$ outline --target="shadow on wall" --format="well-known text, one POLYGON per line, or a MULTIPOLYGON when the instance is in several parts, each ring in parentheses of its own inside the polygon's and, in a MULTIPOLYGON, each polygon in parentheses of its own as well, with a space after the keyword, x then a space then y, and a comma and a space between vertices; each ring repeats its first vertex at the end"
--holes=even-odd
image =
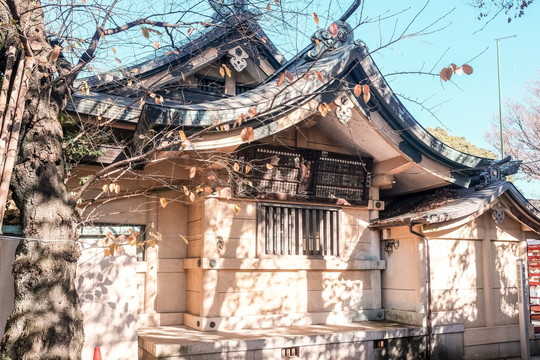
POLYGON ((135 280, 136 272, 136 256, 134 247, 125 247, 126 254, 118 257, 104 257, 103 248, 95 247, 100 243, 84 239, 82 255, 78 266, 76 284, 84 316, 85 342, 82 354, 82 359, 92 359, 94 347, 100 347, 103 359, 128 360, 137 359, 137 284, 135 280))

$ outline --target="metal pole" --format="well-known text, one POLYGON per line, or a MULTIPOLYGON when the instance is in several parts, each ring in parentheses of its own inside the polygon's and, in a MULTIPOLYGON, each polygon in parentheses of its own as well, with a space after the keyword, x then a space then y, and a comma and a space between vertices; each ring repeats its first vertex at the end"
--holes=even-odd
POLYGON ((518 35, 510 35, 512 36, 508 36, 500 38, 495 39, 497 44, 497 59, 498 81, 498 89, 499 111, 500 134, 501 159, 505 158, 504 157, 504 150, 503 131, 502 108, 501 84, 500 61, 500 53, 499 46, 500 40, 513 37, 515 37, 518 35))

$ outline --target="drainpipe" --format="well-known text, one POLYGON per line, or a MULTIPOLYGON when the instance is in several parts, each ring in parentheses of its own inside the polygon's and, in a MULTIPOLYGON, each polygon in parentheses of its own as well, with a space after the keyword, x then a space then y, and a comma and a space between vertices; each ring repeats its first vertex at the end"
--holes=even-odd
POLYGON ((430 261, 429 242, 429 238, 424 234, 417 232, 413 230, 413 226, 421 223, 416 223, 412 219, 409 224, 409 232, 420 237, 424 239, 424 247, 426 263, 426 274, 427 272, 426 281, 427 305, 427 333, 428 337, 427 346, 427 359, 430 359, 431 351, 432 329, 432 308, 431 285, 431 278, 430 261))

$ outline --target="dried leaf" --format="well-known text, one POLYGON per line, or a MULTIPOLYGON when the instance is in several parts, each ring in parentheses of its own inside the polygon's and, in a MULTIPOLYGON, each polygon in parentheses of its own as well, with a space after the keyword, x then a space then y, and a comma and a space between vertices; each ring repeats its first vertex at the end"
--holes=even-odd
POLYGON ((266 7, 266 10, 269 11, 270 11, 271 7, 270 2, 269 2, 266 7))
POLYGON ((371 96, 370 92, 370 88, 368 84, 362 86, 362 90, 364 95, 363 98, 364 98, 364 102, 367 103, 369 102, 371 96))
POLYGON ((103 185, 102 190, 103 192, 107 192, 108 190, 108 185, 103 185))
POLYGON ((453 69, 450 67, 445 67, 440 71, 440 75, 439 73, 441 79, 446 82, 447 81, 451 78, 453 73, 453 69))
POLYGON ((358 84, 356 86, 355 84, 354 91, 354 95, 359 98, 362 93, 362 86, 358 84))
POLYGON ((250 107, 248 111, 248 115, 251 117, 255 117, 257 114, 257 109, 254 107, 250 107))
POLYGON ((238 172, 240 168, 240 167, 238 163, 234 163, 233 167, 234 171, 238 172))
POLYGON ((122 63, 122 62, 119 58, 115 57, 115 59, 118 63, 122 63))
POLYGON ((232 75, 231 71, 227 66, 226 64, 222 64, 222 66, 224 69, 226 73, 229 78, 233 76, 232 75))
POLYGON ((336 24, 334 23, 332 23, 329 27, 329 32, 332 37, 333 38, 337 37, 338 33, 338 28, 336 24))
POLYGON ((117 194, 119 194, 120 190, 120 187, 117 183, 115 186, 114 192, 117 194))
POLYGON ((105 249, 104 252, 104 256, 107 257, 111 256, 110 250, 109 249, 105 249))
POLYGON ((197 169, 194 167, 193 166, 190 170, 189 176, 190 178, 194 178, 196 174, 197 169))
POLYGON ((310 78, 308 77, 312 74, 308 71, 303 75, 305 76, 303 76, 306 81, 310 78))
POLYGON ((204 190, 207 194, 211 194, 213 191, 211 187, 210 186, 206 186, 205 185, 204 190))
POLYGON ((180 234, 181 239, 188 245, 188 240, 185 236, 181 235, 180 234))
POLYGON ((243 129, 240 135, 242 140, 247 142, 249 143, 253 141, 254 139, 254 131, 252 127, 248 127, 243 129))
POLYGON ((188 196, 190 192, 188 188, 185 186, 183 186, 183 190, 185 195, 188 196))
POLYGON ((195 29, 194 27, 190 27, 187 33, 188 36, 190 36, 193 32, 195 29))
POLYGON ((55 62, 58 60, 60 54, 61 48, 60 46, 56 45, 55 45, 49 56, 49 60, 54 63, 55 62))
POLYGON ((327 105, 325 103, 321 103, 318 108, 319 111, 324 118, 327 115, 328 111, 327 105))
POLYGON ((459 70, 459 68, 456 64, 452 63, 451 62, 451 66, 454 73, 455 73, 458 68, 459 70))
POLYGON ((184 141, 186 140, 186 136, 184 132, 180 130, 178 132, 181 140, 184 141))
POLYGON ((219 71, 219 72, 221 76, 221 77, 225 77, 225 70, 221 67, 219 71))
POLYGON ((111 47, 111 49, 114 55, 115 53, 116 55, 116 51, 114 47, 111 47))
POLYGON ((274 167, 270 164, 268 163, 267 162, 266 167, 269 171, 270 170, 274 167))
POLYGON ((150 34, 147 28, 145 27, 141 27, 141 29, 143 36, 147 39, 149 39, 150 35, 150 34))
POLYGON ((285 70, 284 74, 286 79, 290 82, 293 82, 294 78, 292 74, 289 70, 285 70))
POLYGON ((248 174, 250 172, 251 168, 249 165, 246 165, 245 168, 245 174, 248 174))
POLYGON ((454 73, 460 76, 463 74, 463 69, 460 67, 458 67, 458 68, 454 70, 454 73))
POLYGON ((246 121, 246 117, 243 113, 238 116, 238 117, 235 121, 233 125, 233 129, 234 128, 237 126, 241 126, 242 122, 244 122, 246 121))
POLYGON ((241 209, 241 205, 240 204, 236 204, 233 209, 234 213, 237 215, 239 215, 241 209))
POLYGON ((317 25, 319 24, 319 20, 318 15, 314 12, 313 11, 312 16, 314 20, 317 25))
POLYGON ((155 41, 154 40, 153 45, 156 50, 158 50, 160 46, 159 43, 160 42, 155 41))
POLYGON ((473 73, 473 69, 470 65, 466 64, 465 64, 463 65, 462 66, 463 72, 468 75, 471 75, 473 73))
POLYGON ((189 193, 189 198, 191 202, 195 201, 195 194, 192 192, 189 193))
POLYGON ((161 197, 163 198, 160 198, 160 204, 162 208, 165 208, 167 206, 167 202, 165 198, 161 197))
POLYGON ((215 175, 209 175, 207 178, 208 180, 213 181, 216 179, 215 175))
POLYGON ((283 84, 284 78, 284 74, 282 73, 279 78, 277 84, 277 86, 281 86, 283 84))
POLYGON ((278 5, 279 7, 279 0, 274 0, 274 1, 277 7, 278 5))
POLYGON ((318 71, 314 71, 314 75, 315 74, 318 81, 322 82, 324 81, 324 77, 322 73, 318 71))
POLYGON ((110 192, 114 192, 115 188, 115 184, 113 183, 112 182, 109 186, 109 190, 110 192))

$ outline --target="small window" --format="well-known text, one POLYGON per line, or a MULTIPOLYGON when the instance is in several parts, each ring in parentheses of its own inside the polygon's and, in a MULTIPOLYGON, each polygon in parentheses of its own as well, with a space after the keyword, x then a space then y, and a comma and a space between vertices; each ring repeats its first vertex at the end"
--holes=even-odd
MULTIPOLYGON (((95 225, 82 227, 79 229, 80 233, 80 239, 92 240, 96 241, 104 239, 109 232, 115 235, 127 234, 137 231, 139 234, 137 239, 138 243, 144 241, 145 231, 145 225, 111 224, 93 224, 95 225)), ((142 247, 137 246, 136 253, 137 261, 145 261, 145 246, 140 246, 142 247)))
POLYGON ((255 85, 251 85, 239 83, 237 83, 236 86, 236 95, 240 95, 241 94, 249 91, 256 88, 256 86, 255 85))
POLYGON ((325 256, 339 256, 339 215, 340 210, 335 208, 278 204, 263 204, 259 204, 258 219, 258 234, 262 239, 261 243, 264 244, 264 255, 302 255, 325 256))

